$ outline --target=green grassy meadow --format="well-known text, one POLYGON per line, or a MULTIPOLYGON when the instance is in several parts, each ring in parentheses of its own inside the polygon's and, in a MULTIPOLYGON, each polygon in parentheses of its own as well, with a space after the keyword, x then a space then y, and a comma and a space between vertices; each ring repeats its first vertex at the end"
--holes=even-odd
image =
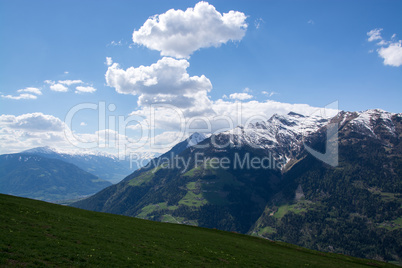
POLYGON ((145 266, 168 267, 188 266, 197 267, 235 266, 241 267, 394 267, 393 265, 366 259, 360 259, 342 255, 318 252, 279 242, 275 242, 255 237, 233 233, 184 225, 156 222, 123 216, 94 212, 22 198, 4 195, 0 195, 0 266, 41 267, 92 267, 96 266, 107 267, 141 267, 145 266))

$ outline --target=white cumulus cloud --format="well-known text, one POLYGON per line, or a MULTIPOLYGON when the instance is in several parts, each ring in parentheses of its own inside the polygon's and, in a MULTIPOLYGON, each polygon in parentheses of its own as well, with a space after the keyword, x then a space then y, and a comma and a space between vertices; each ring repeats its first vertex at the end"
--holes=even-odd
POLYGON ((75 93, 92 93, 96 91, 96 88, 95 88, 91 86, 77 86, 76 89, 75 93))
POLYGON ((81 84, 84 82, 81 80, 59 80, 58 83, 61 84, 68 86, 75 84, 81 84))
POLYGON ((238 41, 242 39, 245 34, 247 27, 246 19, 247 17, 244 13, 233 10, 222 14, 216 10, 214 6, 204 2, 198 2, 194 8, 189 8, 185 11, 172 9, 162 14, 153 16, 146 21, 141 28, 133 32, 133 42, 154 50, 160 51, 162 56, 170 56, 178 58, 188 58, 196 50, 213 46, 217 47, 231 40, 238 41))
POLYGON ((247 93, 232 93, 234 94, 230 94, 229 97, 230 99, 245 100, 253 98, 253 96, 247 93))
POLYGON ((0 126, 20 130, 26 130, 34 132, 41 131, 49 132, 50 131, 54 131, 58 132, 64 130, 64 122, 57 118, 51 115, 47 115, 42 113, 29 113, 18 116, 10 115, 0 115, 0 126))
POLYGON ((66 92, 68 91, 68 87, 64 86, 63 84, 57 83, 56 84, 52 84, 50 87, 51 90, 53 91, 62 92, 66 92))
MULTIPOLYGON (((317 112, 319 108, 313 107, 306 104, 294 104, 284 103, 268 100, 264 102, 253 100, 242 102, 235 102, 221 99, 211 102, 209 113, 201 114, 197 116, 187 116, 183 110, 178 107, 164 107, 156 108, 146 106, 131 113, 131 116, 141 117, 144 120, 139 124, 130 127, 131 130, 140 133, 145 130, 145 134, 150 129, 154 129, 158 134, 154 139, 161 144, 162 153, 175 144, 170 144, 170 147, 166 145, 174 139, 176 144, 182 138, 186 136, 182 132, 189 133, 197 132, 204 133, 218 133, 224 131, 230 130, 240 125, 246 126, 251 122, 268 120, 274 114, 286 114, 292 111, 298 113, 305 115, 309 115, 317 112)), ((337 111, 333 110, 326 110, 328 116, 334 116, 337 111)))
MULTIPOLYGON (((4 153, 17 152, 39 146, 51 146, 61 150, 80 150, 84 149, 97 150, 105 150, 114 153, 123 148, 126 154, 126 149, 148 152, 152 150, 163 153, 187 136, 186 133, 199 132, 206 134, 220 132, 232 129, 239 125, 245 126, 254 121, 267 121, 274 113, 285 114, 291 111, 302 114, 307 115, 317 112, 317 108, 304 104, 292 104, 269 101, 262 102, 254 100, 246 102, 238 102, 221 100, 211 101, 209 113, 204 113, 197 116, 185 115, 184 110, 177 107, 170 106, 156 108, 148 106, 144 106, 130 114, 140 124, 127 126, 126 130, 131 134, 127 135, 126 131, 120 132, 108 129, 104 129, 90 133, 81 133, 69 128, 67 124, 55 116, 38 113, 23 114, 19 116, 11 115, 0 115, 0 151, 4 153), (100 147, 100 144, 108 144, 108 148, 100 147), (72 130, 73 137, 65 134, 72 130), (87 147, 88 143, 94 143, 93 147, 87 147), (140 140, 144 140, 145 143, 138 145, 140 140), (117 149, 118 144, 123 146, 117 149), (132 146, 126 148, 126 144, 132 146)), ((85 126, 86 122, 78 121, 78 125, 85 126)))
MULTIPOLYGON (((81 152, 85 149, 92 148, 95 150, 103 150, 96 144, 100 143, 105 144, 110 142, 117 145, 119 141, 123 141, 127 140, 131 142, 130 138, 120 134, 113 130, 105 129, 89 133, 78 133, 73 130, 71 135, 66 134, 71 131, 67 124, 55 116, 41 113, 28 113, 17 116, 13 115, 0 115, 0 151, 3 153, 13 153, 40 146, 50 146, 56 148, 61 151, 81 152), (93 142, 95 147, 88 147, 84 145, 93 142)), ((111 153, 117 153, 118 148, 110 148, 111 153)), ((80 126, 86 125, 83 121, 80 126)))
POLYGON ((24 94, 17 95, 19 96, 7 95, 1 95, 2 98, 9 99, 17 100, 30 99, 37 99, 37 96, 32 94, 22 93, 24 94))
POLYGON ((384 65, 389 65, 391 66, 398 67, 402 65, 402 51, 401 40, 398 42, 391 43, 388 47, 382 47, 378 49, 378 53, 384 60, 384 65))
POLYGON ((27 88, 17 90, 18 93, 21 93, 18 95, 1 95, 2 98, 7 99, 18 100, 37 99, 37 95, 42 95, 41 89, 33 87, 25 87, 27 88))
POLYGON ((382 46, 377 50, 379 56, 384 60, 383 63, 390 66, 398 67, 402 65, 402 40, 395 40, 397 34, 393 34, 390 41, 385 40, 381 35, 382 28, 377 28, 367 32, 369 42, 376 41, 378 46, 382 46))
POLYGON ((61 80, 57 81, 47 80, 44 81, 45 84, 49 84, 52 91, 62 92, 66 92, 69 90, 69 86, 81 84, 80 86, 76 86, 75 94, 76 93, 92 93, 96 91, 96 88, 90 86, 82 80, 77 79, 75 80, 61 80))
POLYGON ((106 62, 104 63, 108 66, 112 65, 113 63, 113 61, 111 57, 106 57, 106 62))
POLYGON ((44 146, 50 146, 59 148, 66 147, 64 148, 71 147, 71 144, 65 139, 64 131, 66 127, 65 123, 58 118, 51 115, 40 113, 29 113, 17 116, 13 115, 0 115, 0 151, 4 153, 13 153, 18 152, 35 147, 44 146))
POLYGON ((162 103, 170 103, 180 107, 187 107, 194 106, 196 101, 207 101, 207 93, 212 89, 212 85, 209 79, 204 76, 191 76, 186 72, 189 65, 188 60, 177 60, 169 57, 165 57, 150 66, 129 67, 127 70, 121 69, 117 63, 112 64, 108 69, 105 75, 107 85, 114 88, 118 93, 125 94, 139 95, 138 105, 142 105, 157 102, 162 103))
POLYGON ((381 34, 382 28, 377 28, 372 30, 368 32, 367 33, 368 37, 369 35, 368 41, 371 42, 377 40, 382 40, 381 34))
POLYGON ((41 89, 33 87, 25 87, 27 88, 17 90, 17 92, 22 93, 26 92, 27 93, 32 93, 38 95, 42 95, 41 89))

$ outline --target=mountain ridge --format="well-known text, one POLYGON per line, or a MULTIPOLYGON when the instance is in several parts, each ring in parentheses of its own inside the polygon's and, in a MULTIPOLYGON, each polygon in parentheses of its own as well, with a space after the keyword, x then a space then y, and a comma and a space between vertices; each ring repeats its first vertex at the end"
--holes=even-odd
POLYGON ((392 260, 399 260, 402 245, 396 242, 384 252, 379 249, 386 244, 372 246, 360 235, 353 236, 353 241, 339 243, 335 240, 329 245, 324 241, 334 238, 308 232, 309 237, 299 236, 304 228, 312 228, 302 217, 309 217, 315 221, 314 229, 321 228, 319 222, 326 218, 340 222, 340 225, 323 225, 322 229, 333 228, 337 232, 342 228, 356 228, 356 223, 348 218, 357 219, 354 213, 361 213, 366 220, 364 227, 373 230, 371 239, 391 240, 402 235, 400 225, 396 224, 402 216, 402 210, 395 204, 401 204, 402 150, 400 139, 402 131, 402 114, 393 114, 375 109, 362 112, 340 112, 337 116, 327 119, 319 116, 309 117, 293 113, 283 116, 275 115, 265 122, 254 123, 246 128, 240 126, 234 130, 212 135, 198 144, 172 154, 189 162, 188 168, 178 167, 166 168, 162 165, 153 165, 139 170, 128 176, 119 184, 108 188, 94 196, 73 205, 81 208, 126 215, 160 221, 169 221, 252 234, 272 239, 278 239, 312 248, 336 252, 347 252, 355 256, 392 260), (328 124, 338 124, 339 162, 338 167, 331 167, 312 157, 304 148, 304 144, 319 152, 325 152, 327 128, 328 124), (266 163, 281 163, 265 169, 215 167, 214 159, 221 160, 226 158, 232 162, 265 158, 266 163), (346 248, 352 243, 360 243, 361 249, 346 248), (284 221, 292 222, 301 229, 294 229, 284 221), (201 165, 197 165, 197 154, 202 155, 201 165), (393 229, 382 228, 391 224, 393 229), (385 161, 381 166, 376 160, 385 161), (334 199, 338 194, 342 200, 334 199), (296 218, 301 224, 295 223, 296 218), (342 206, 347 208, 344 212, 342 206))
MULTIPOLYGON (((42 147, 37 147, 23 151, 20 153, 38 155, 50 158, 58 159, 75 165, 86 171, 112 183, 116 183, 120 181, 125 177, 140 167, 136 165, 136 161, 132 161, 126 157, 123 161, 116 156, 108 153, 96 151, 97 152, 89 151, 79 152, 79 151, 71 153, 65 152, 46 146, 42 147)), ((156 154, 140 154, 136 154, 137 159, 146 159, 153 158, 156 154)), ((148 161, 142 161, 145 163, 148 161)))
POLYGON ((112 185, 109 182, 102 180, 72 164, 57 159, 47 158, 39 155, 27 154, 6 154, 0 156, 0 191, 3 193, 49 201, 57 201, 81 198, 95 193, 106 187, 112 185))

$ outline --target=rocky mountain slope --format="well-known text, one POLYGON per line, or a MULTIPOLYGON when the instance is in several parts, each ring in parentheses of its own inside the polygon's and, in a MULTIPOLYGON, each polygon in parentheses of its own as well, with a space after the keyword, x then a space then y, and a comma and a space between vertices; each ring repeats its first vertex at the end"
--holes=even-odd
POLYGON ((402 114, 394 114, 379 110, 369 110, 364 112, 342 112, 330 120, 317 116, 308 117, 294 113, 272 116, 269 120, 252 124, 206 138, 197 145, 189 147, 178 144, 169 152, 127 177, 120 183, 107 188, 94 196, 74 204, 74 206, 91 210, 108 212, 155 220, 188 224, 252 234, 272 239, 281 240, 321 250, 351 254, 356 256, 388 260, 400 260, 402 253, 402 207, 402 149, 400 141, 402 133, 402 114), (336 136, 339 162, 335 167, 325 164, 311 155, 305 148, 304 144, 321 153, 325 153, 327 126, 334 125, 339 128, 336 136))
MULTIPOLYGON (((270 201, 265 208, 263 213, 248 233, 272 239, 281 240, 315 249, 383 260, 400 260, 402 251, 402 180, 402 115, 389 113, 378 110, 371 110, 361 113, 342 112, 330 121, 339 124, 339 163, 337 167, 328 166, 304 151, 299 154, 296 161, 283 175, 281 189, 270 201)), ((323 150, 325 142, 322 130, 310 136, 310 145, 318 150, 323 150)))

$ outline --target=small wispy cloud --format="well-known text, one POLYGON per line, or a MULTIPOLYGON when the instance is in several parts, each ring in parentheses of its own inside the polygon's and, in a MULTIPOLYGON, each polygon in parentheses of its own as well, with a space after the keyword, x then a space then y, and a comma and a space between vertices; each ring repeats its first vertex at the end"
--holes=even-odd
POLYGON ((112 40, 114 41, 112 41, 108 44, 106 45, 109 46, 121 46, 125 44, 122 40, 116 41, 112 40))
POLYGON ((270 97, 277 94, 279 93, 273 91, 271 92, 265 91, 260 92, 264 95, 267 95, 265 96, 270 97))
POLYGON ((17 93, 21 93, 18 95, 1 95, 2 98, 7 99, 18 100, 37 99, 37 95, 42 95, 41 89, 40 88, 32 87, 28 87, 21 89, 17 90, 17 93))
POLYGON ((113 63, 113 61, 111 57, 106 57, 106 59, 105 63, 107 66, 111 66, 113 63))
POLYGON ((372 30, 368 32, 367 33, 368 37, 369 35, 368 41, 371 42, 377 40, 382 40, 381 34, 382 28, 377 28, 372 30))
POLYGON ((314 20, 310 19, 306 22, 309 24, 314 25, 315 24, 314 20))
POLYGON ((24 93, 25 94, 21 94, 17 96, 9 95, 1 95, 2 98, 15 100, 32 99, 37 99, 37 96, 32 94, 28 94, 24 93))
POLYGON ((262 24, 266 22, 261 18, 259 18, 254 21, 254 25, 256 29, 259 29, 262 24))
POLYGON ((75 93, 92 93, 96 91, 96 90, 93 86, 88 84, 81 80, 77 79, 75 80, 58 80, 57 82, 52 80, 45 80, 44 83, 49 85, 50 90, 58 92, 66 92, 70 89, 67 87, 74 85, 82 85, 76 87, 75 93))

